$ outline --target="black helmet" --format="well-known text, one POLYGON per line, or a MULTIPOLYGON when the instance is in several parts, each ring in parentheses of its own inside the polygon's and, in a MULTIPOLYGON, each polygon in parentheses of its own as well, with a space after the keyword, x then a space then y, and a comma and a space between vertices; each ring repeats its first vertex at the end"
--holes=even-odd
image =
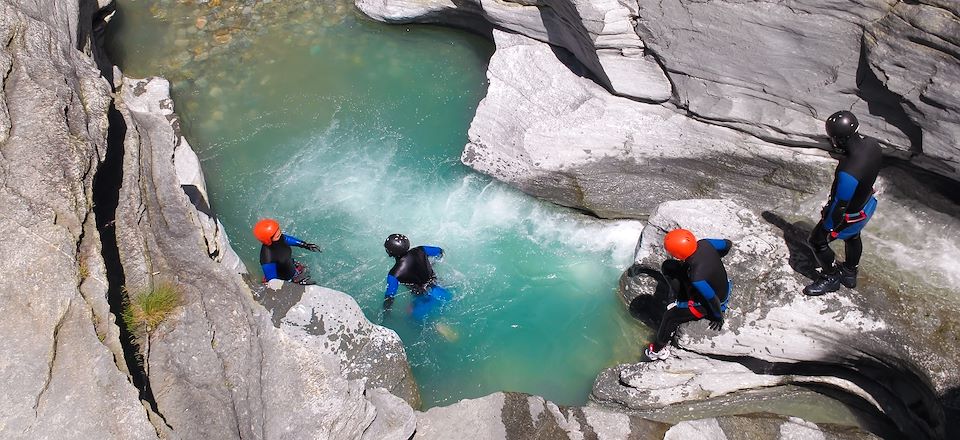
POLYGON ((408 238, 401 234, 392 234, 385 240, 384 244, 387 254, 393 257, 400 257, 406 254, 410 247, 410 243, 408 238))
POLYGON ((844 143, 845 140, 857 132, 859 124, 855 115, 848 111, 838 111, 827 118, 825 125, 826 134, 836 143, 844 143))

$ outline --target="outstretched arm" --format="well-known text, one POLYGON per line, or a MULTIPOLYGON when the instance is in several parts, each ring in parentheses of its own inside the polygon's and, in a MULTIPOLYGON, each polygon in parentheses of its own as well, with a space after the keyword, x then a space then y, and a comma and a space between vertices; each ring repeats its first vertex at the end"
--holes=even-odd
POLYGON ((443 257, 443 252, 442 248, 433 246, 422 246, 423 249, 426 255, 430 257, 443 257))
POLYGON ((303 241, 296 237, 284 234, 283 237, 287 245, 300 247, 315 252, 319 252, 320 248, 315 244, 303 241))

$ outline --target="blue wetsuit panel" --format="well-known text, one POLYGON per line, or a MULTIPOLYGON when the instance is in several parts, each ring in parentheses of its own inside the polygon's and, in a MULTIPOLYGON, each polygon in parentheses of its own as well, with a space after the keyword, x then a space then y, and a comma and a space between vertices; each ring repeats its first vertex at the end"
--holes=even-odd
POLYGON ((422 248, 425 254, 430 257, 435 257, 440 256, 443 254, 443 250, 439 247, 429 246, 422 246, 422 248))
POLYGON ((414 319, 419 320, 423 320, 427 318, 444 304, 451 299, 451 295, 445 288, 438 286, 432 286, 424 295, 415 295, 412 301, 411 308, 411 314, 414 319))
POLYGON ((266 263, 261 265, 264 276, 264 279, 268 281, 274 279, 279 279, 277 271, 277 263, 266 263))
POLYGON ((706 239, 718 252, 722 252, 729 249, 729 241, 722 239, 706 239))
POLYGON ((299 246, 305 243, 305 242, 295 237, 284 234, 283 237, 287 245, 292 246, 299 246))
POLYGON ((387 275, 386 280, 387 288, 386 286, 385 297, 387 298, 394 297, 397 293, 399 286, 399 282, 397 278, 392 275, 387 275))
POLYGON ((834 200, 831 204, 829 210, 824 218, 824 227, 828 230, 833 230, 837 225, 834 224, 834 217, 841 218, 844 213, 835 213, 841 216, 834 215, 839 203, 844 201, 846 206, 852 199, 859 184, 858 180, 850 174, 844 171, 840 171, 837 175, 837 182, 834 200))
POLYGON ((691 284, 698 289, 703 296, 708 301, 716 296, 716 295, 713 289, 709 284, 709 283, 703 280, 695 281, 691 284))
MULTIPOLYGON (((716 293, 707 281, 701 280, 692 282, 692 285, 699 291, 706 301, 706 308, 711 311, 715 317, 721 317, 722 310, 714 310, 715 305, 712 305, 712 300, 716 297, 716 293)), ((723 308, 721 303, 721 309, 723 308)))

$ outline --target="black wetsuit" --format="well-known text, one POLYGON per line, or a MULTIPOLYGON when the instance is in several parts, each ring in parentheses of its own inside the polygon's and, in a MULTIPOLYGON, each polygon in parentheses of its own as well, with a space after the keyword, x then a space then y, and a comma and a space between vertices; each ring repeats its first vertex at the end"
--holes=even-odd
POLYGON ((732 287, 721 259, 728 253, 732 245, 731 240, 703 239, 697 242, 697 250, 683 262, 671 259, 664 262, 662 266, 662 272, 677 297, 677 301, 671 304, 662 319, 654 344, 654 351, 658 351, 667 345, 680 324, 705 318, 716 320, 722 319, 732 287))
POLYGON ((260 253, 260 261, 264 275, 264 282, 268 281, 272 279, 279 279, 287 281, 293 280, 302 273, 302 268, 292 257, 292 251, 291 246, 301 246, 306 243, 295 237, 282 234, 281 237, 270 245, 262 245, 260 253))
POLYGON ((409 287, 414 294, 422 294, 428 291, 436 282, 436 276, 428 257, 442 255, 442 248, 430 246, 419 246, 411 249, 403 256, 396 259, 395 265, 388 271, 386 298, 396 295, 398 285, 403 284, 409 287))
POLYGON ((859 135, 855 135, 847 141, 847 154, 841 158, 835 172, 835 178, 831 189, 830 198, 821 213, 821 219, 810 235, 809 242, 820 265, 826 273, 835 273, 835 255, 828 244, 835 239, 845 240, 846 267, 854 270, 859 263, 862 252, 860 232, 872 216, 875 210, 877 202, 873 195, 873 187, 882 165, 882 155, 880 146, 875 139, 859 135))

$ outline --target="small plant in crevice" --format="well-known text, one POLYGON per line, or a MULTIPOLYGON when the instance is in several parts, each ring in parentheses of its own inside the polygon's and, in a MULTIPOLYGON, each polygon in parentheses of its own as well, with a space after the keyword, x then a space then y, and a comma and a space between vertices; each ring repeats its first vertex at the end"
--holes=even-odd
POLYGON ((87 279, 90 275, 90 271, 85 256, 81 255, 77 261, 78 269, 78 274, 81 283, 87 279))
POLYGON ((125 299, 122 315, 122 319, 128 331, 143 342, 162 322, 172 314, 181 301, 181 293, 175 285, 162 283, 150 290, 132 294, 128 292, 125 299))

